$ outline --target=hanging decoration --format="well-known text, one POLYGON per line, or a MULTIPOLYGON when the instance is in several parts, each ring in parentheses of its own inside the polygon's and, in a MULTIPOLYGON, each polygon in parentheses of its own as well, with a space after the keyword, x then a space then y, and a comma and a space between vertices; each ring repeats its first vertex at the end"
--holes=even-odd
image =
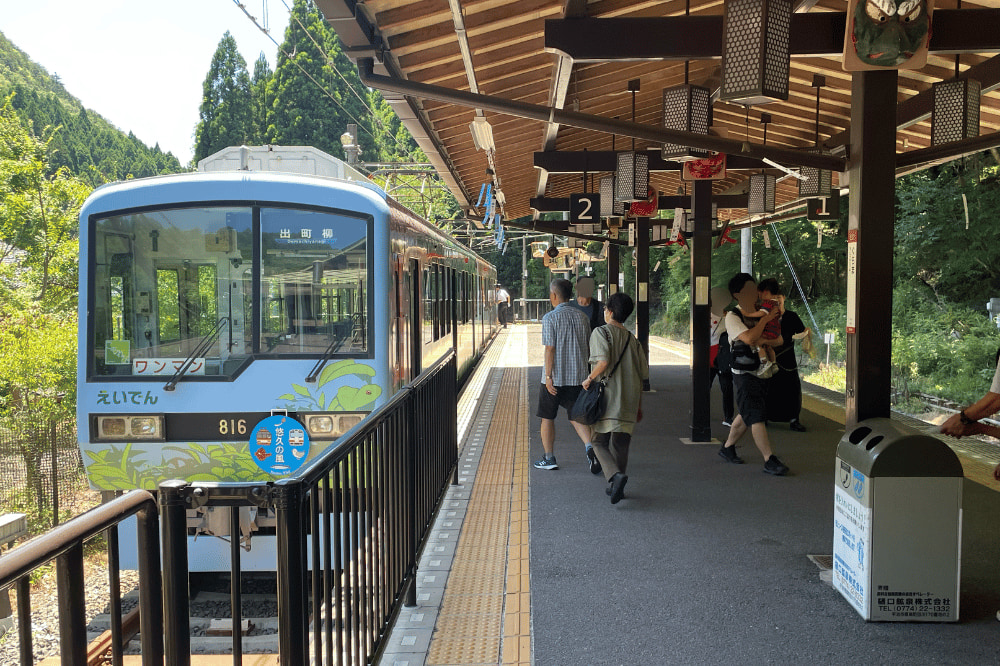
POLYGON ((722 180, 726 178, 726 165, 727 161, 726 154, 719 153, 713 156, 705 158, 686 161, 682 164, 681 173, 681 178, 686 181, 705 180, 722 180))
MULTIPOLYGON (((817 198, 829 197, 832 192, 832 171, 813 167, 802 167, 800 171, 801 177, 798 181, 798 193, 800 198, 812 197, 817 198)), ((815 74, 813 78, 812 86, 816 88, 815 120, 815 147, 814 152, 822 153, 820 141, 819 130, 820 92, 826 81, 824 76, 815 74)))
POLYGON ((656 213, 658 202, 658 192, 653 188, 649 186, 647 198, 642 201, 631 202, 628 211, 628 217, 649 217, 656 213))
POLYGON ((845 71, 881 70, 895 69, 920 70, 926 65, 932 22, 933 0, 849 0, 847 15, 848 26, 845 31, 842 66, 845 71))
POLYGON ((792 11, 792 0, 726 0, 724 6, 721 100, 746 105, 753 105, 788 99, 790 58, 790 31, 792 11))
MULTIPOLYGON (((649 168, 648 155, 644 152, 636 152, 635 147, 635 140, 633 136, 631 150, 618 153, 615 188, 615 200, 625 202, 640 201, 646 199, 648 191, 648 182, 649 168)), ((639 88, 639 78, 628 81, 628 88, 632 96, 632 122, 635 123, 635 95, 639 88)))
POLYGON ((980 132, 980 103, 981 85, 979 81, 967 78, 934 83, 932 87, 933 93, 933 107, 931 119, 931 145, 937 145, 965 139, 978 137, 980 132))
POLYGON ((752 174, 749 179, 749 197, 747 210, 749 214, 769 214, 775 212, 775 204, 776 176, 769 174, 759 173, 761 174, 752 174))

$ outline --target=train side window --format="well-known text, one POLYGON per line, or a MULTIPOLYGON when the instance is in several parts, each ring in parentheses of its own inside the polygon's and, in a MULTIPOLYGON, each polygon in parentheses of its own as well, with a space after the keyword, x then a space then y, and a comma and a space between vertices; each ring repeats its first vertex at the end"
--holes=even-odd
POLYGON ((442 335, 442 323, 440 313, 441 287, 441 267, 438 265, 434 265, 432 278, 433 282, 433 291, 432 295, 433 303, 434 333, 434 341, 439 340, 442 335))
POLYGON ((436 320, 436 299, 435 295, 436 283, 436 267, 428 266, 425 284, 426 297, 425 310, 425 317, 427 325, 427 335, 425 339, 429 342, 433 342, 437 339, 436 320))
POLYGON ((451 314, 453 270, 449 267, 444 267, 442 272, 443 284, 443 290, 441 304, 442 313, 443 335, 451 334, 452 318, 451 314))

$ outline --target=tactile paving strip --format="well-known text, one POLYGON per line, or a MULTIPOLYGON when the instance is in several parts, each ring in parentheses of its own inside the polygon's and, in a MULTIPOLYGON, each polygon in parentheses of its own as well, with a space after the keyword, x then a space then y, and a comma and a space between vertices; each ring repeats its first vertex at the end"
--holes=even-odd
POLYGON ((426 663, 433 666, 487 664, 531 664, 531 652, 528 574, 527 516, 528 444, 527 381, 525 368, 504 368, 497 394, 487 401, 505 408, 492 410, 492 419, 476 466, 475 481, 429 650, 426 663))

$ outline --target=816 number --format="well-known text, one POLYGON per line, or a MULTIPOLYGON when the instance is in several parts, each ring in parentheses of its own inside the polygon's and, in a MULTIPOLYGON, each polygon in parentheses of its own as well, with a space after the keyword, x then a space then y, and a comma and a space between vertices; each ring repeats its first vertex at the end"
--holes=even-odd
POLYGON ((228 435, 232 434, 245 435, 247 431, 246 421, 243 419, 221 419, 218 423, 218 431, 220 435, 228 435))

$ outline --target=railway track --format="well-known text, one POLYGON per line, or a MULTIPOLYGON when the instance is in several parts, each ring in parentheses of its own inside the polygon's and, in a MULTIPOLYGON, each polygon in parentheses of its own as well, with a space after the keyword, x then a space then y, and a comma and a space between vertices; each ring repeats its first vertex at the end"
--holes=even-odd
MULTIPOLYGON (((192 574, 190 607, 191 655, 232 654, 232 618, 228 575, 192 574)), ((245 654, 278 654, 278 627, 276 582, 273 574, 244 574, 242 582, 242 649, 245 654)), ((88 625, 88 666, 97 666, 107 663, 106 656, 110 649, 111 615, 106 613, 97 615, 88 625)), ((138 589, 133 589, 122 597, 123 633, 129 641, 124 654, 140 654, 141 630, 136 613, 133 627, 129 619, 138 607, 138 589)))

